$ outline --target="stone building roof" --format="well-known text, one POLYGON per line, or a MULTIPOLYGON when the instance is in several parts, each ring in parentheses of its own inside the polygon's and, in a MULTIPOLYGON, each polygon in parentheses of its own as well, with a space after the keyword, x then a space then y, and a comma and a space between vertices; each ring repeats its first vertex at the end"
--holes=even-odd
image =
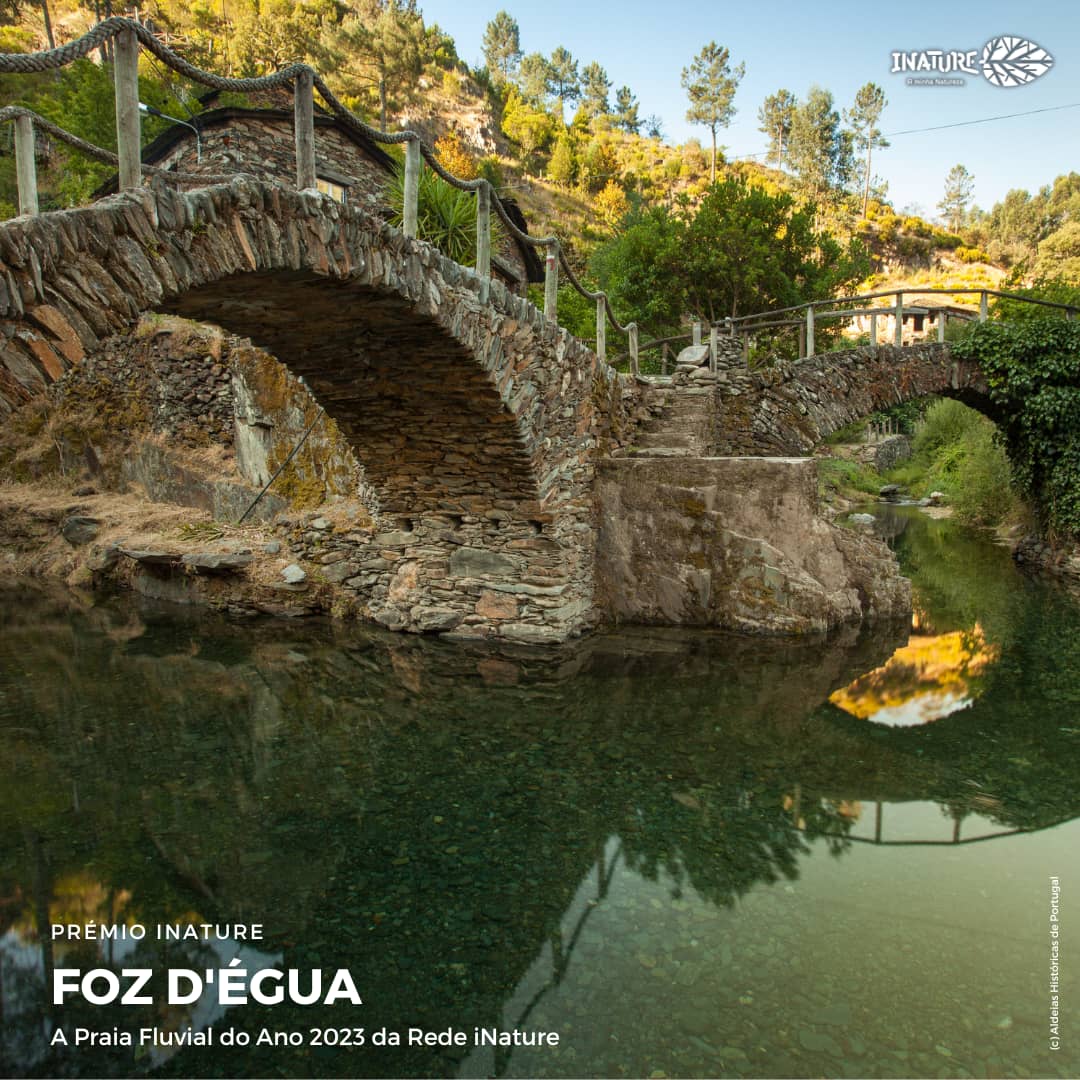
MULTIPOLYGON (((196 161, 195 140, 190 128, 180 123, 169 127, 143 148, 142 159, 145 164, 190 173, 224 173, 231 169, 291 180, 295 176, 291 93, 286 100, 260 99, 257 107, 230 105, 207 109, 196 117, 202 141, 202 163, 196 161)), ((317 106, 315 110, 317 175, 324 180, 348 185, 350 198, 377 210, 384 210, 383 187, 398 164, 379 144, 339 122, 335 117, 317 106)), ((510 283, 543 282, 544 268, 534 248, 513 238, 502 254, 493 256, 493 270, 510 283)), ((527 222, 514 199, 501 199, 513 223, 527 233, 527 222)), ((95 198, 117 192, 119 182, 114 174, 93 193, 95 198)), ((203 105, 212 105, 221 96, 215 91, 199 99, 203 105)))

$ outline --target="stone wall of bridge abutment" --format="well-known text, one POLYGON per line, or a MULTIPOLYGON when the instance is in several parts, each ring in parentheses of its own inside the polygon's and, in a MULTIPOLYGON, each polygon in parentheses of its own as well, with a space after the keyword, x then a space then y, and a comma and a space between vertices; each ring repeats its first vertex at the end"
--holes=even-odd
POLYGON ((994 418, 984 373, 976 366, 952 357, 947 343, 922 343, 902 347, 879 345, 821 354, 796 361, 783 361, 755 371, 732 365, 718 372, 715 389, 717 443, 713 452, 720 456, 805 456, 837 430, 897 404, 932 395, 953 397, 994 418))
POLYGON ((250 181, 234 183, 187 193, 145 190, 108 198, 88 208, 17 219, 0 226, 0 394, 5 412, 45 388, 112 334, 127 331, 144 311, 170 312, 215 323, 264 347, 305 383, 348 439, 378 499, 376 531, 339 538, 326 568, 367 614, 393 628, 534 640, 569 636, 592 619, 594 533, 590 521, 594 462, 630 392, 578 339, 550 324, 529 304, 493 281, 482 303, 478 276, 366 213, 318 195, 250 181))

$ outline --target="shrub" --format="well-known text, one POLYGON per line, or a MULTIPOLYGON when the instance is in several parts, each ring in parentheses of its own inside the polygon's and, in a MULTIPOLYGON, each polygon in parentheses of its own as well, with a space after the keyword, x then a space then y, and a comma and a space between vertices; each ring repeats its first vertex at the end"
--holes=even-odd
MULTIPOLYGON (((418 238, 432 244, 451 259, 465 266, 474 266, 476 261, 476 232, 477 210, 476 196, 472 193, 452 187, 427 168, 420 175, 418 206, 418 238)), ((404 188, 404 171, 398 169, 388 187, 386 199, 392 210, 391 221, 397 228, 403 224, 404 188)), ((491 215, 492 251, 497 251, 503 240, 501 224, 496 216, 491 215)))

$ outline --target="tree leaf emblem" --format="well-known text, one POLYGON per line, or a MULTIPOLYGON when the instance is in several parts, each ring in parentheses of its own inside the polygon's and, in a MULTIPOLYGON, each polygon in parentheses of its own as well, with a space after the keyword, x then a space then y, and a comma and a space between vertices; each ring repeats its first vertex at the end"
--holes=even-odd
POLYGON ((1053 65, 1054 59, 1046 50, 1032 41, 1009 35, 1002 35, 992 39, 984 45, 981 58, 982 70, 985 78, 994 85, 1006 88, 1010 88, 1030 83, 1047 72, 1053 65))

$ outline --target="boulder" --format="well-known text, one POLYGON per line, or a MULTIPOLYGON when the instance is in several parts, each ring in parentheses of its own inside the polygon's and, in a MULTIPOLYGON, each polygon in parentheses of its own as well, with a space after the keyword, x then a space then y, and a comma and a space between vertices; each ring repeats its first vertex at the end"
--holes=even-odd
POLYGON ((189 553, 184 555, 182 559, 182 565, 198 573, 225 573, 238 571, 250 565, 253 560, 252 554, 248 551, 219 553, 207 552, 189 553))
POLYGON ((95 540, 100 530, 100 520, 89 517, 73 515, 65 519, 61 528, 61 533, 65 540, 73 546, 81 546, 95 540))

